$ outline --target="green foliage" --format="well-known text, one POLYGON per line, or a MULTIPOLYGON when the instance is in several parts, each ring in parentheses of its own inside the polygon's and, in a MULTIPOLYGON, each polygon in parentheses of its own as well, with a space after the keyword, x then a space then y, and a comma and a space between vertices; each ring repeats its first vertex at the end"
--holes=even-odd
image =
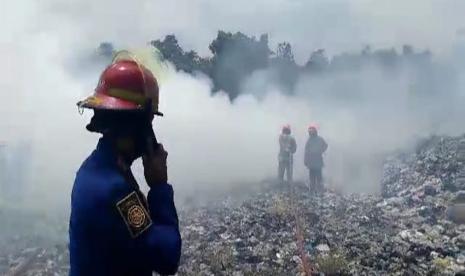
POLYGON ((253 71, 266 68, 268 67, 269 57, 271 52, 268 46, 268 35, 262 35, 258 40, 254 37, 249 37, 242 33, 238 32, 234 34, 227 32, 219 31, 216 39, 212 41, 209 48, 213 54, 212 63, 212 78, 214 86, 214 91, 222 90, 227 92, 231 99, 235 98, 240 94, 241 85, 245 80, 253 71))
POLYGON ((288 62, 289 63, 293 63, 294 61, 294 56, 292 50, 292 46, 287 42, 283 42, 278 44, 276 55, 276 59, 277 59, 288 62))
POLYGON ((328 58, 326 57, 324 49, 318 49, 311 54, 309 59, 304 68, 312 72, 320 72, 324 71, 328 68, 329 64, 328 58))
POLYGON ((113 44, 108 42, 102 42, 97 49, 97 54, 104 57, 108 58, 112 58, 115 51, 113 44))
POLYGON ((295 63, 294 59, 294 55, 290 43, 286 42, 283 42, 278 44, 276 53, 275 57, 271 58, 271 66, 273 74, 271 79, 274 83, 273 84, 285 91, 289 93, 292 93, 295 84, 299 75, 300 71, 299 66, 295 63))
POLYGON ((159 50, 162 55, 162 58, 171 62, 176 66, 177 70, 184 71, 188 73, 198 72, 202 72, 209 75, 210 71, 210 60, 201 58, 195 51, 184 52, 184 50, 180 47, 176 38, 174 35, 167 35, 163 41, 159 40, 152 41, 151 45, 155 47, 159 50))
MULTIPOLYGON (((170 61, 179 70, 194 74, 200 72, 210 77, 213 83, 213 92, 222 91, 226 92, 232 100, 245 91, 243 85, 253 72, 264 69, 268 69, 265 82, 281 89, 284 93, 292 94, 299 77, 303 74, 315 75, 338 71, 359 70, 366 66, 375 64, 384 69, 386 73, 395 73, 400 71, 399 66, 406 64, 421 69, 417 75, 418 81, 412 83, 412 93, 431 93, 435 86, 430 84, 432 80, 431 73, 426 69, 431 68, 431 53, 427 51, 417 53, 411 45, 404 45, 400 54, 394 48, 372 50, 370 46, 366 46, 359 52, 345 52, 329 59, 324 49, 317 49, 311 53, 308 60, 303 66, 296 64, 291 44, 287 42, 280 42, 275 51, 271 51, 269 47, 268 35, 264 34, 257 38, 253 36, 248 36, 240 32, 235 33, 219 31, 216 38, 208 45, 213 57, 205 58, 200 56, 194 51, 184 51, 173 34, 167 36, 162 40, 154 40, 150 44, 159 49, 164 59, 170 61)), ((100 47, 104 52, 109 53, 112 48, 111 43, 103 43, 100 47)))

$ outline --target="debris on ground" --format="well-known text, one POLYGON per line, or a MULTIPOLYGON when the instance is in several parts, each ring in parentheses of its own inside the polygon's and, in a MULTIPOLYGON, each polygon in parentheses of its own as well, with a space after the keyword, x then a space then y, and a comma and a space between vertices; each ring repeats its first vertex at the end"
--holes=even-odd
MULTIPOLYGON (((298 242, 296 229, 301 229, 304 241, 304 253, 314 271, 331 275, 455 275, 465 271, 465 226, 464 222, 465 190, 465 136, 459 137, 432 137, 421 142, 414 152, 390 157, 385 161, 381 195, 340 195, 329 191, 320 196, 310 195, 304 183, 294 183, 290 186, 271 183, 264 189, 237 200, 232 197, 224 197, 205 206, 180 210, 180 217, 183 247, 181 264, 178 275, 303 275, 304 265, 298 242)), ((66 275, 69 268, 66 241, 47 246, 32 235, 11 237, 7 242, 0 240, 0 275, 66 275)))

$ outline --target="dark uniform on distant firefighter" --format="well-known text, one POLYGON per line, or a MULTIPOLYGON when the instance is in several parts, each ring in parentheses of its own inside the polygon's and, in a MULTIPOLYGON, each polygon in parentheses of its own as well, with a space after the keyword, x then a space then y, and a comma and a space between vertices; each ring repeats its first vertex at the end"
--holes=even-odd
POLYGON ((309 137, 307 141, 305 146, 304 161, 305 166, 309 169, 309 174, 310 188, 312 192, 320 192, 323 190, 322 175, 322 169, 324 165, 323 158, 323 154, 327 149, 328 146, 324 139, 318 135, 317 126, 315 125, 310 125, 308 129, 309 137))
POLYGON ((278 177, 280 181, 284 181, 284 174, 286 171, 287 181, 291 182, 293 178, 293 155, 296 151, 297 145, 296 147, 296 142, 294 138, 291 134, 291 129, 289 125, 286 125, 282 128, 282 132, 279 138, 279 143, 280 149, 278 158, 279 162, 278 167, 278 177))
POLYGON ((180 257, 181 245, 177 214, 173 200, 173 189, 167 182, 166 152, 161 145, 157 143, 152 128, 153 115, 162 115, 158 110, 158 84, 152 73, 134 60, 124 59, 114 61, 102 74, 94 95, 77 104, 82 108, 92 108, 95 114, 86 129, 103 134, 96 148, 84 162, 77 173, 72 193, 70 225, 69 231, 70 237, 70 276, 149 276, 155 271, 161 274, 176 274, 180 257), (150 188, 147 198, 140 190, 130 169, 131 163, 140 156, 143 160, 145 178, 150 188))

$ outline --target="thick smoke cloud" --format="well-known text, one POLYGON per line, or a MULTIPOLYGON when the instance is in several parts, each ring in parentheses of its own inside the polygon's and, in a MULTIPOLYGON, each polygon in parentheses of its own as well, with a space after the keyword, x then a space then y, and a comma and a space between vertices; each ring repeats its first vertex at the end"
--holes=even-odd
MULTIPOLYGON (((83 63, 83 58, 91 55, 91 51, 100 41, 112 41, 119 47, 137 47, 169 33, 176 33, 185 46, 207 54, 207 46, 219 29, 243 31, 250 34, 269 33, 272 43, 287 40, 293 44, 298 60, 305 60, 313 49, 323 47, 333 54, 348 49, 358 49, 365 44, 392 46, 409 43, 421 48, 429 47, 448 64, 460 47, 456 39, 462 16, 460 12, 465 9, 463 1, 352 1, 344 0, 322 1, 189 1, 185 0, 167 1, 31 1, 4 1, 0 10, 0 49, 5 60, 0 72, 1 99, 0 104, 0 141, 6 145, 3 150, 27 143, 27 150, 19 150, 16 158, 23 159, 26 166, 15 166, 6 173, 20 175, 24 200, 35 206, 53 207, 67 205, 74 174, 80 163, 94 146, 97 136, 83 131, 91 112, 81 117, 74 110, 76 101, 90 93, 97 80, 101 65, 83 63)), ((224 187, 239 182, 254 182, 275 174, 278 133, 282 124, 291 123, 299 143, 299 153, 296 157, 296 175, 302 179, 306 174, 300 163, 308 121, 318 121, 322 127, 321 132, 330 142, 327 171, 330 179, 342 186, 358 185, 352 179, 360 180, 359 191, 376 191, 370 158, 378 162, 377 156, 406 145, 418 135, 426 134, 438 125, 446 133, 461 131, 457 128, 460 109, 455 107, 447 125, 443 119, 432 125, 430 113, 447 113, 444 109, 412 109, 404 94, 409 84, 409 78, 403 75, 395 79, 386 79, 375 69, 355 74, 332 76, 318 80, 303 78, 299 81, 296 97, 283 96, 277 88, 266 86, 266 73, 251 75, 249 94, 268 92, 259 102, 251 95, 241 97, 233 104, 222 94, 210 96, 211 82, 205 78, 197 78, 167 69, 169 76, 162 85, 162 106, 167 117, 156 121, 157 132, 170 152, 170 177, 179 192, 199 187, 224 187), (358 83, 362 93, 360 102, 336 102, 317 93, 312 97, 306 91, 325 91, 344 81, 358 83), (389 98, 369 96, 372 90, 385 91, 389 98), (354 164, 359 173, 344 164, 354 164)), ((458 92, 454 107, 463 103, 463 72, 454 87, 458 92)), ((0 183, 13 188, 18 183, 0 183)))
MULTIPOLYGON (((143 43, 174 32, 186 48, 197 50, 201 54, 208 54, 208 45, 219 29, 227 31, 240 31, 257 36, 263 33, 269 33, 272 44, 287 40, 294 46, 298 60, 305 60, 315 48, 325 48, 331 54, 358 49, 367 44, 377 47, 401 46, 406 43, 414 45, 419 48, 429 48, 435 52, 448 53, 455 40, 457 29, 465 27, 461 10, 465 10, 465 3, 460 0, 413 0, 409 1, 369 0, 299 0, 217 1, 199 0, 195 1, 183 0, 164 1, 160 0, 152 1, 147 0, 125 1, 121 0, 85 1, 74 0, 68 1, 49 0, 41 2, 39 18, 41 25, 56 30, 57 26, 78 45, 94 46, 94 42, 105 40, 119 43, 122 47, 143 43)), ((29 10, 37 4, 23 4, 18 8, 29 10)))

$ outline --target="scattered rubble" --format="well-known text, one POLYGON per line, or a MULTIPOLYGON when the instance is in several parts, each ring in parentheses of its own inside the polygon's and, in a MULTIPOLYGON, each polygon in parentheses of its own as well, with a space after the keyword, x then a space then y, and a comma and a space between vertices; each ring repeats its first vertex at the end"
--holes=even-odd
POLYGON ((69 257, 66 243, 67 237, 67 225, 65 216, 58 215, 55 217, 45 216, 39 212, 16 209, 9 208, 5 206, 0 206, 0 221, 2 222, 0 236, 0 275, 11 276, 50 276, 67 275, 69 270, 69 257))
POLYGON ((463 213, 457 212, 465 201, 465 138, 433 137, 419 144, 415 153, 391 157, 385 163, 382 185, 383 191, 382 196, 352 195, 341 196, 330 192, 319 198, 310 197, 304 185, 294 184, 294 193, 283 187, 270 189, 266 192, 258 193, 236 206, 226 202, 182 214, 184 249, 180 274, 199 275, 300 275, 302 263, 296 243, 295 211, 303 224, 307 255, 315 269, 328 275, 340 274, 357 275, 361 274, 386 275, 453 275, 465 270, 465 227, 458 219, 464 219, 463 213), (222 248, 230 254, 218 253, 218 248, 222 248))
MULTIPOLYGON (((459 275, 465 271, 465 228, 463 207, 465 203, 465 136, 459 137, 433 137, 420 143, 415 152, 391 157, 385 161, 381 195, 343 195, 327 192, 320 197, 311 196, 302 183, 285 186, 270 183, 267 188, 239 200, 230 197, 210 203, 206 206, 180 210, 181 231, 183 238, 183 251, 179 275, 302 275, 304 264, 297 239, 297 229, 301 229, 305 245, 304 253, 314 270, 329 275, 459 275)), ((47 246, 38 246, 37 240, 20 236, 17 246, 8 246, 0 252, 0 275, 41 275, 66 275, 68 268, 68 255, 65 242, 47 246), (22 269, 25 274, 12 274, 22 269)))

